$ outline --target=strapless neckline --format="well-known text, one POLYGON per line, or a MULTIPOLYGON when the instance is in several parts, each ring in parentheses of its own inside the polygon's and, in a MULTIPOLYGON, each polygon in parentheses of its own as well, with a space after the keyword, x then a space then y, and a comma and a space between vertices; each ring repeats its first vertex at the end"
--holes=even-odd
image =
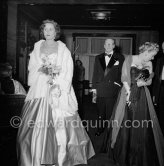
POLYGON ((42 55, 47 57, 53 54, 57 54, 58 53, 53 53, 49 54, 41 53, 41 57, 42 55))

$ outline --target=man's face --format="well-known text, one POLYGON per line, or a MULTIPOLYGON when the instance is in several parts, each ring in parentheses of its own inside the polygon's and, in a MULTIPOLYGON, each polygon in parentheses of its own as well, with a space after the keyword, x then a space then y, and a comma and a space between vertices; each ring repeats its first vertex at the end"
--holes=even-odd
POLYGON ((113 50, 115 46, 114 41, 111 39, 107 39, 105 42, 104 47, 106 52, 109 53, 112 51, 113 51, 113 50))

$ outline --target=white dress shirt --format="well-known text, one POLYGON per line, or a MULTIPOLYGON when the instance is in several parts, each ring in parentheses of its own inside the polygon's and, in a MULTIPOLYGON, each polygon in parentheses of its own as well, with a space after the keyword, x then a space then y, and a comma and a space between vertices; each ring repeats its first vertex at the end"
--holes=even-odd
POLYGON ((108 56, 105 56, 105 58, 106 66, 107 66, 113 54, 113 51, 109 53, 105 52, 107 54, 111 54, 111 55, 110 59, 108 56))

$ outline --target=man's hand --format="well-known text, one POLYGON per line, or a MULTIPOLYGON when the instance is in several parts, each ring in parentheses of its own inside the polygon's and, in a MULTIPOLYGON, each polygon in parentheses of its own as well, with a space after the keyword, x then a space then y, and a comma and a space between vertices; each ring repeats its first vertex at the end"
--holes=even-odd
POLYGON ((152 99, 155 106, 157 106, 157 103, 155 101, 155 96, 153 96, 152 99))
POLYGON ((96 103, 97 97, 97 90, 96 89, 92 89, 92 94, 93 92, 92 98, 92 102, 95 103, 96 103))

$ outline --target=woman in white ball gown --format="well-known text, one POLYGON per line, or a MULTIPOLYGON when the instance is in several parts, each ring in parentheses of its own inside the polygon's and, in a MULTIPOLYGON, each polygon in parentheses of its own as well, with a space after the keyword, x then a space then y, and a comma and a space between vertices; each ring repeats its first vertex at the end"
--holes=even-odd
POLYGON ((60 32, 60 28, 58 24, 52 20, 44 20, 41 26, 41 33, 45 39, 39 41, 34 45, 34 49, 30 55, 30 59, 28 68, 29 72, 28 83, 30 88, 26 98, 21 117, 22 121, 18 132, 17 141, 17 145, 19 166, 37 166, 44 165, 67 166, 71 166, 81 164, 87 164, 87 160, 95 154, 92 144, 82 124, 77 111, 78 109, 78 105, 72 85, 73 67, 73 61, 70 52, 64 43, 60 41, 56 41, 60 32))

